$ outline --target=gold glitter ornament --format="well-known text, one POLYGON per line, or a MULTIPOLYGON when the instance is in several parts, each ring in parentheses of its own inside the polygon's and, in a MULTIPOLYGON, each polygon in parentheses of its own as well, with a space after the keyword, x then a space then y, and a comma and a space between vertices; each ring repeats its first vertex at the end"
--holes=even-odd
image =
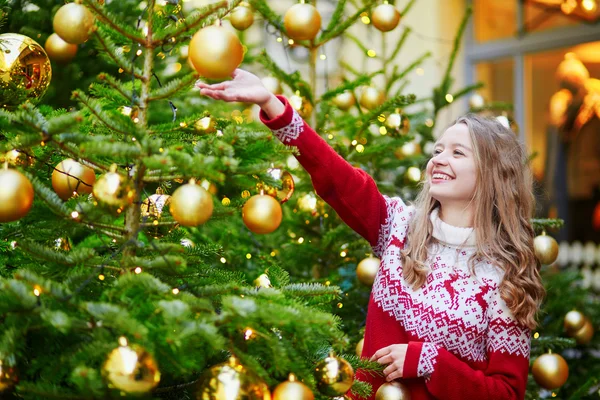
POLYGON ((26 36, 14 33, 0 34, 0 107, 11 110, 26 101, 36 104, 43 96, 51 83, 52 72, 50 60, 44 49, 34 40, 26 36))
POLYGON ((300 3, 294 5, 288 9, 284 16, 284 26, 288 37, 296 41, 305 40, 313 40, 318 33, 321 27, 321 17, 319 12, 313 5, 306 3, 300 3))
POLYGON ((581 329, 584 325, 586 321, 584 314, 576 310, 572 310, 567 313, 564 318, 564 327, 568 334, 573 333, 581 329))
POLYGON ((67 43, 74 44, 80 44, 86 42, 89 38, 94 27, 95 19, 93 15, 89 9, 83 5, 76 3, 69 3, 62 6, 56 13, 53 20, 53 29, 56 34, 67 43))
POLYGON ((346 111, 350 109, 350 108, 356 104, 356 100, 352 91, 344 91, 334 97, 332 101, 334 105, 342 111, 346 111))
POLYGON ((392 5, 388 4, 386 3, 378 5, 372 12, 371 19, 373 26, 382 32, 387 32, 392 30, 396 28, 400 21, 401 16, 399 11, 392 5))
POLYGON ((242 218, 245 225, 253 232, 257 234, 264 234, 271 233, 278 228, 282 220, 282 209, 280 204, 276 199, 271 196, 262 194, 258 194, 251 197, 244 205, 242 209, 242 218))
POLYGON ((558 256, 559 247, 555 239, 550 236, 546 235, 543 231, 542 234, 535 237, 534 240, 534 249, 536 257, 538 258, 541 264, 547 265, 551 264, 555 262, 558 256))
POLYGON ((11 169, 0 169, 0 223, 15 221, 25 216, 29 211, 33 203, 34 195, 33 186, 27 177, 17 170, 11 169))
POLYGON ((27 167, 33 165, 35 161, 33 157, 28 156, 23 152, 16 150, 7 151, 4 155, 0 155, 0 164, 7 162, 9 165, 14 166, 27 167))
POLYGON ((125 341, 122 345, 112 351, 109 355, 103 367, 103 375, 108 382, 109 386, 123 391, 130 394, 140 394, 147 393, 159 384, 160 378, 160 372, 154 358, 143 347, 135 345, 128 346, 125 341))
POLYGON ((359 281, 363 284, 367 286, 372 286, 374 282, 376 275, 380 265, 380 259, 375 257, 367 257, 359 262, 356 269, 356 274, 359 281))
POLYGON ((306 385, 301 382, 297 381, 297 380, 294 374, 290 374, 287 382, 283 382, 276 386, 273 392, 273 400, 314 400, 314 395, 310 389, 306 385))
POLYGON ((362 353, 364 346, 364 338, 360 338, 362 339, 357 343, 355 350, 356 354, 359 358, 362 357, 362 353))
POLYGON ((345 394, 352 386, 354 379, 354 371, 351 365, 345 360, 330 353, 330 355, 316 365, 315 376, 318 388, 321 393, 327 396, 339 396, 345 394))
POLYGON ((583 326, 578 330, 568 336, 574 337, 578 345, 585 345, 589 343, 592 339, 594 335, 594 329, 591 321, 586 317, 583 326))
POLYGON ((216 132, 216 123, 215 121, 212 117, 208 116, 200 119, 194 123, 194 127, 196 131, 203 134, 207 134, 211 133, 216 132))
POLYGON ((211 79, 225 79, 230 78, 235 69, 241 64, 244 56, 244 52, 243 47, 237 35, 223 26, 211 25, 201 29, 193 36, 189 46, 188 54, 195 69, 202 76, 211 79))
POLYGON ((52 174, 52 187, 61 199, 65 201, 77 194, 88 194, 92 193, 93 186, 96 180, 94 170, 89 167, 83 165, 72 159, 65 159, 56 166, 52 174))
POLYGON ((271 400, 271 395, 268 386, 260 378, 240 364, 236 358, 232 356, 227 362, 213 366, 203 374, 196 389, 195 396, 195 400, 271 400))
POLYGON ((254 13, 251 7, 247 2, 243 1, 233 10, 230 16, 230 22, 234 28, 241 31, 245 30, 253 24, 254 20, 254 13))
POLYGON ((369 110, 371 110, 379 106, 384 103, 385 99, 384 93, 374 87, 367 87, 362 90, 359 101, 361 106, 369 110))
POLYGON ((394 153, 397 158, 401 160, 408 157, 412 157, 421 154, 421 147, 419 143, 412 141, 406 143, 396 150, 394 153))
POLYGON ((191 179, 188 183, 177 188, 171 197, 170 212, 175 220, 184 226, 196 226, 204 224, 211 217, 214 207, 212 197, 208 191, 196 183, 195 179, 191 179))
POLYGON ((75 56, 77 52, 77 45, 69 43, 63 40, 60 36, 53 32, 48 38, 45 43, 44 47, 46 52, 51 60, 60 63, 66 63, 72 60, 75 56))
POLYGON ((375 396, 375 400, 410 400, 410 393, 406 387, 401 383, 397 381, 387 382, 381 385, 377 391, 375 396))
MULTIPOLYGON (((385 125, 392 130, 392 133, 398 132, 401 135, 405 135, 409 133, 410 127, 410 120, 405 114, 396 112, 389 115, 386 119, 385 125)), ((392 136, 396 136, 393 133, 392 136)))
POLYGON ((135 196, 135 192, 129 179, 116 172, 117 170, 117 165, 113 164, 110 168, 109 172, 100 177, 93 187, 93 193, 94 197, 104 204, 112 207, 121 208, 133 202, 135 196))
POLYGON ((539 386, 548 390, 558 389, 567 381, 569 373, 569 368, 564 358, 557 354, 553 353, 548 353, 542 355, 535 360, 532 367, 532 375, 539 386))

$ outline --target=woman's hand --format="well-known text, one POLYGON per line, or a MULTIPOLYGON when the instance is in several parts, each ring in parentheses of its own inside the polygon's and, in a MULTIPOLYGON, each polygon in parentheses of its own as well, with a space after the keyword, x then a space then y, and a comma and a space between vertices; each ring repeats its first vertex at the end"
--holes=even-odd
POLYGON ((232 80, 222 82, 214 84, 208 84, 198 80, 194 86, 200 88, 200 93, 214 99, 230 102, 237 102, 254 103, 260 106, 267 114, 271 119, 281 114, 285 109, 282 103, 265 87, 260 79, 255 75, 247 71, 237 68, 232 75, 232 80))
POLYGON ((380 349, 371 357, 370 361, 375 361, 381 364, 390 364, 384 369, 383 374, 388 382, 403 377, 403 368, 408 346, 407 344, 395 344, 380 349))

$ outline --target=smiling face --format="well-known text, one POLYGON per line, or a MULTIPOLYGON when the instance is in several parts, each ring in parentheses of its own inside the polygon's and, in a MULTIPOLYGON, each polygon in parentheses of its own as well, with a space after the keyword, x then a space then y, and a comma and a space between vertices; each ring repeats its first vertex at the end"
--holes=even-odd
POLYGON ((427 175, 430 195, 442 205, 466 206, 470 203, 475 191, 477 176, 477 169, 474 149, 469 130, 466 124, 460 123, 449 127, 436 143, 434 149, 433 154, 427 165, 427 175))

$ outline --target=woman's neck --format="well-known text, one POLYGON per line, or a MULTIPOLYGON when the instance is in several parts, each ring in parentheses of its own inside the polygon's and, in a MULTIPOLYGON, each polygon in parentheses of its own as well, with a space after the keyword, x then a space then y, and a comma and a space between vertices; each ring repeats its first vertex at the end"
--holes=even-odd
POLYGON ((457 227, 473 227, 474 221, 473 208, 467 205, 466 207, 464 204, 459 205, 453 204, 440 204, 439 211, 439 218, 447 224, 457 227))

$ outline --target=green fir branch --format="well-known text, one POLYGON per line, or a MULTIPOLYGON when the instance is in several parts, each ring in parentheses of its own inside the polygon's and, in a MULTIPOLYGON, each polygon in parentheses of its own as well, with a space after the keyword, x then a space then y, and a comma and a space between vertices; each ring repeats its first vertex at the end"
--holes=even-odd
POLYGON ((94 37, 96 46, 100 53, 107 57, 109 61, 111 61, 122 69, 124 74, 131 76, 138 80, 145 81, 146 79, 139 68, 131 65, 132 61, 124 56, 118 51, 118 47, 113 43, 108 34, 102 32, 100 27, 93 37, 94 37))
POLYGON ((167 99, 178 93, 182 90, 186 88, 190 89, 193 84, 197 79, 197 73, 191 73, 183 77, 173 80, 168 83, 162 87, 158 89, 151 92, 148 101, 154 101, 163 99, 167 99))
POLYGON ((365 6, 356 11, 355 13, 346 20, 341 23, 337 23, 336 25, 331 25, 331 23, 318 39, 316 45, 319 46, 323 45, 334 38, 343 34, 347 32, 348 28, 354 24, 360 17, 362 13, 370 9, 374 2, 365 6))

